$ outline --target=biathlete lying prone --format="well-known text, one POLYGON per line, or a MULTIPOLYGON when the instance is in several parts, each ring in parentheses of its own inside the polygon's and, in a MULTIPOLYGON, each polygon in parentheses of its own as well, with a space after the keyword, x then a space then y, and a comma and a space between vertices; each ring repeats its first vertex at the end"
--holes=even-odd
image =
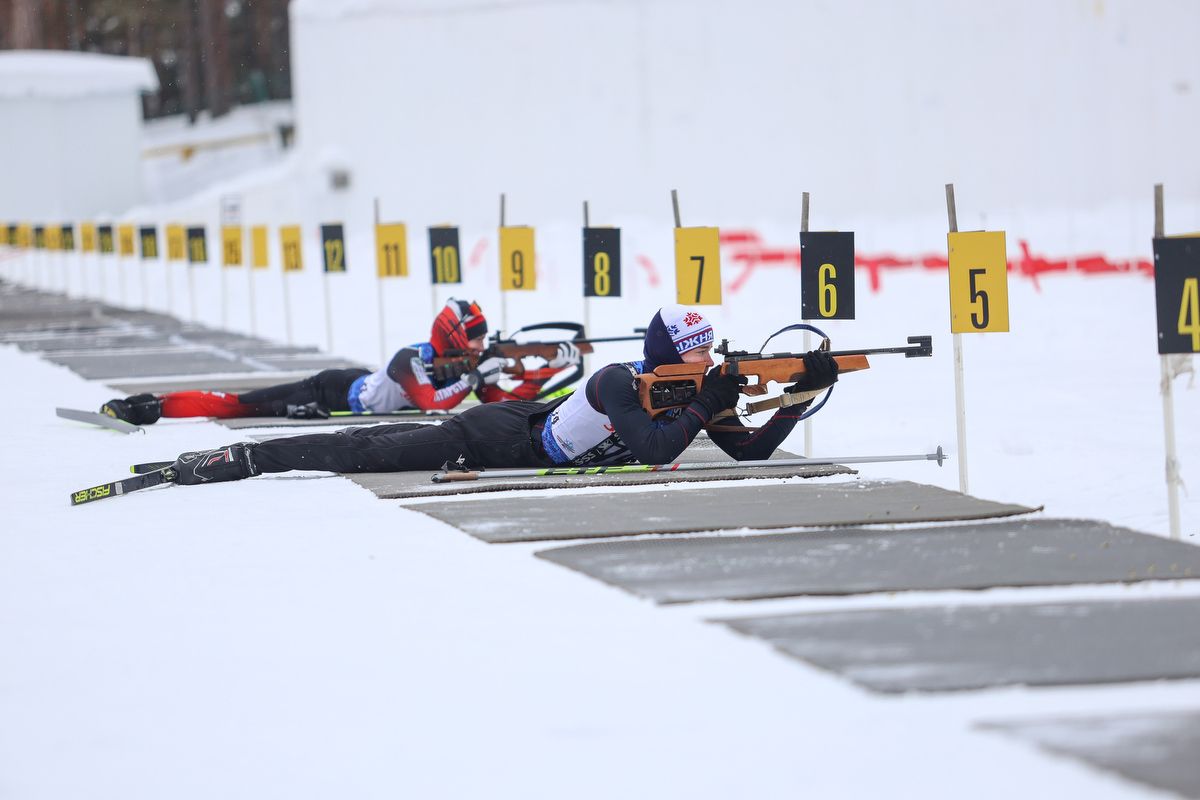
MULTIPOLYGON (((476 468, 580 466, 640 463, 661 464, 674 461, 711 419, 736 405, 744 378, 709 369, 692 401, 652 418, 640 402, 636 376, 662 365, 690 363, 712 367, 713 328, 699 310, 669 305, 655 314, 645 333, 642 360, 610 364, 591 375, 581 390, 547 402, 520 400, 476 406, 438 425, 402 423, 275 439, 260 443, 237 443, 219 449, 181 454, 172 466, 176 482, 187 485, 236 480, 261 474, 300 470, 324 470, 343 473, 436 470, 448 463, 476 468)), ((719 429, 710 431, 712 441, 735 460, 766 460, 792 430, 811 400, 781 408, 759 429, 745 428, 737 417, 722 419, 719 429)), ((838 378, 838 363, 825 351, 804 353, 805 372, 786 392, 811 392, 831 386, 838 378)))
POLYGON ((497 385, 508 360, 497 357, 484 358, 476 367, 459 374, 438 376, 433 368, 434 360, 451 353, 483 353, 488 330, 487 321, 477 304, 451 298, 434 320, 429 341, 413 344, 399 350, 384 368, 374 372, 364 369, 328 369, 300 381, 236 394, 211 391, 178 391, 160 395, 142 394, 108 401, 100 408, 101 413, 138 425, 152 424, 162 417, 205 417, 228 418, 255 416, 304 418, 327 418, 331 412, 384 413, 405 409, 446 410, 455 407, 474 391, 483 403, 507 400, 527 400, 536 396, 544 384, 560 370, 580 363, 580 353, 574 345, 564 342, 543 370, 524 371, 521 383, 508 392, 497 385))

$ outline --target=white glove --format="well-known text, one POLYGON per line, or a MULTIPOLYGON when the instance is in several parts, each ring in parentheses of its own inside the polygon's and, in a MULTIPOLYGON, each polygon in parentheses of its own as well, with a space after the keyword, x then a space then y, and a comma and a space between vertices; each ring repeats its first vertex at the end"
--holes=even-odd
POLYGON ((480 362, 476 369, 468 373, 464 376, 473 389, 477 389, 482 384, 496 384, 501 378, 503 374, 502 370, 507 364, 507 359, 498 357, 491 357, 480 362))
POLYGON ((548 361, 548 367, 552 369, 559 369, 570 366, 578 365, 581 360, 581 354, 578 348, 574 344, 567 342, 559 343, 556 356, 548 361))

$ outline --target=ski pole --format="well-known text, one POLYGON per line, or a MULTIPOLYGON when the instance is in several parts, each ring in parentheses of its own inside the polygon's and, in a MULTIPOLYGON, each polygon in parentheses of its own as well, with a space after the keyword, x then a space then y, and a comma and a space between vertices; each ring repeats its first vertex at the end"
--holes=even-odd
POLYGON ((620 473, 639 473, 767 467, 813 466, 912 461, 936 461, 940 467, 948 457, 939 445, 934 453, 897 455, 783 459, 734 462, 707 462, 654 465, 635 464, 588 467, 564 467, 498 470, 459 471, 444 466, 443 471, 432 476, 433 483, 489 479, 532 478, 539 477, 620 473))

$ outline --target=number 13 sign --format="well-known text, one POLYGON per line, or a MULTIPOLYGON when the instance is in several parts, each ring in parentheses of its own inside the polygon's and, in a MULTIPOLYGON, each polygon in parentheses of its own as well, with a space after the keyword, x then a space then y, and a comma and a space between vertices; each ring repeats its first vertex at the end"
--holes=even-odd
POLYGON ((1005 235, 1003 231, 973 231, 948 233, 951 333, 1009 332, 1007 269, 1005 235))

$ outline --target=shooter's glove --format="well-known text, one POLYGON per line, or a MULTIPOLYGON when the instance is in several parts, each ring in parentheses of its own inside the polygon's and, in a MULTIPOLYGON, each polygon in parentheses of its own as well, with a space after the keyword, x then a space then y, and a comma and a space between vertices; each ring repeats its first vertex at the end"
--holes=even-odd
POLYGON ((581 354, 578 348, 574 344, 567 342, 558 344, 557 353, 548 363, 548 367, 552 369, 561 369, 570 366, 578 365, 581 360, 581 354))
POLYGON ((330 416, 330 411, 315 401, 304 404, 289 404, 286 408, 286 417, 293 419, 328 419, 330 416))
POLYGON ((805 371, 797 382, 786 388, 788 392, 794 393, 823 390, 833 385, 838 379, 839 367, 834 358, 826 351, 809 351, 803 355, 805 371))
POLYGON ((743 375, 720 375, 721 366, 713 366, 705 376, 700 390, 696 397, 710 412, 710 418, 722 411, 735 407, 739 399, 741 386, 749 380, 743 375))
POLYGON ((482 384, 496 384, 502 376, 502 370, 507 364, 507 359, 499 357, 491 357, 480 362, 476 369, 465 374, 464 378, 473 390, 478 390, 482 384))
POLYGON ((189 485, 236 480, 259 475, 260 471, 254 464, 252 454, 255 443, 238 443, 214 450, 182 453, 172 465, 178 484, 189 485))

